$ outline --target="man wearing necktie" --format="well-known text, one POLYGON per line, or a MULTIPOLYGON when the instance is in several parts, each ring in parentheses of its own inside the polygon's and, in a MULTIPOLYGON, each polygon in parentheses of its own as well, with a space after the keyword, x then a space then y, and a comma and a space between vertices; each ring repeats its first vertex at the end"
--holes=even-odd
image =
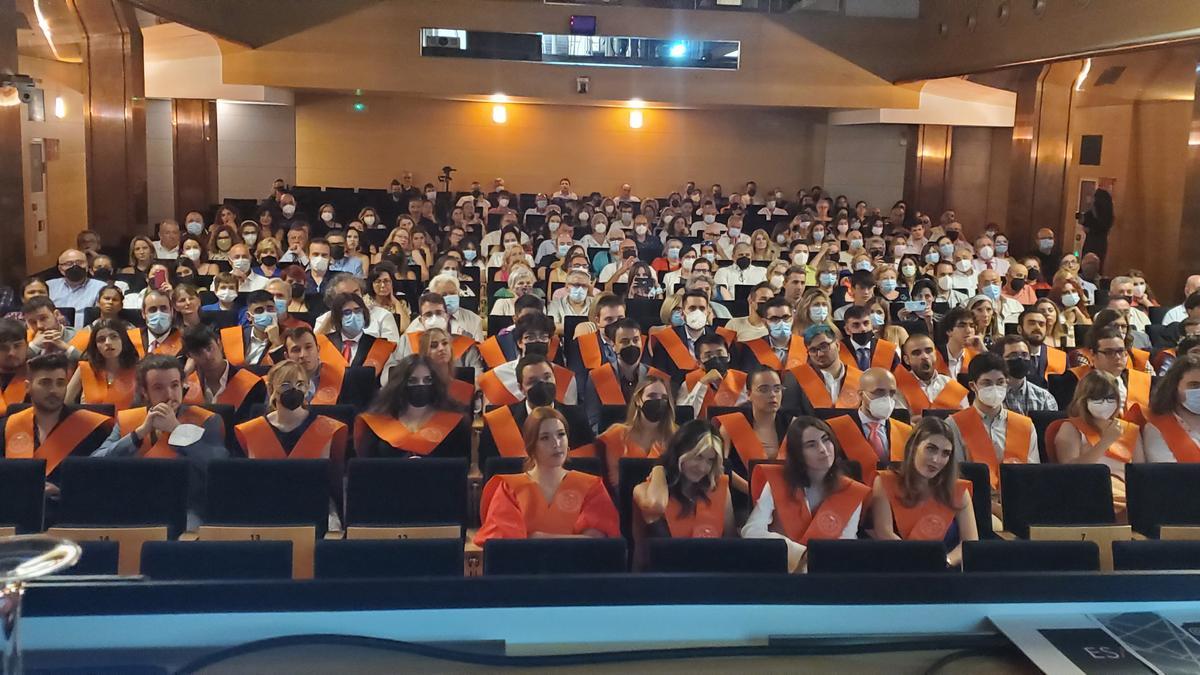
MULTIPOLYGON (((871 309, 867 307, 854 305, 847 308, 844 321, 845 346, 853 356, 855 363, 859 370, 865 371, 873 366, 873 360, 878 341, 871 319, 871 309)), ((886 366, 893 369, 898 363, 898 357, 894 355, 891 363, 886 366)))

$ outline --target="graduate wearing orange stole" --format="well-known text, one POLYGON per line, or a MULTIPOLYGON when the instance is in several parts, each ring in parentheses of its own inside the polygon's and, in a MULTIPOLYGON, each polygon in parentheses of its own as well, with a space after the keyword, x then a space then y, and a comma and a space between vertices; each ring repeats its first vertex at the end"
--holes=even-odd
POLYGON ((84 346, 84 358, 79 361, 67 389, 67 401, 91 404, 112 404, 117 411, 133 407, 137 387, 135 368, 140 357, 127 334, 128 327, 123 321, 101 318, 94 323, 87 342, 84 346))
POLYGON ((470 449, 470 435, 466 417, 454 402, 449 399, 446 383, 441 372, 429 358, 419 354, 403 357, 392 370, 392 379, 376 396, 369 411, 359 414, 355 423, 354 435, 356 452, 364 457, 468 457, 470 449))
POLYGON ((947 556, 947 565, 951 567, 961 566, 962 542, 978 540, 978 532, 970 496, 970 482, 959 478, 955 433, 947 421, 927 415, 917 424, 905 448, 904 459, 899 469, 879 472, 872 487, 871 506, 873 538, 881 540, 914 540, 955 542, 947 556))
POLYGON ((779 538, 787 543, 789 572, 804 571, 807 546, 810 539, 856 539, 863 510, 870 493, 869 487, 846 476, 845 456, 833 431, 827 423, 814 417, 802 416, 794 419, 789 426, 785 441, 790 450, 783 464, 758 464, 751 478, 751 495, 754 500, 754 507, 741 531, 742 538, 779 538))
POLYGON ((1120 418, 1120 391, 1118 382, 1112 374, 1093 369, 1080 381, 1068 409, 1070 416, 1059 428, 1053 439, 1054 460, 1060 463, 1099 463, 1108 467, 1112 478, 1113 500, 1118 519, 1122 519, 1126 506, 1126 494, 1124 481, 1125 467, 1135 456, 1143 453, 1141 446, 1141 429, 1138 425, 1120 418))
POLYGON ((417 344, 412 353, 419 353, 429 358, 434 368, 440 372, 447 385, 447 392, 449 399, 462 408, 469 410, 475 399, 475 388, 473 382, 464 381, 455 377, 454 364, 460 359, 456 351, 462 336, 451 336, 445 329, 435 327, 416 333, 409 333, 410 343, 414 335, 418 336, 417 344))
POLYGON ((669 393, 669 384, 665 377, 649 377, 641 382, 631 394, 632 403, 628 406, 626 422, 613 424, 595 438, 597 451, 603 456, 606 464, 606 478, 610 487, 617 486, 619 478, 619 463, 622 458, 655 458, 660 456, 667 442, 676 431, 673 403, 669 393))
POLYGON ((568 434, 566 418, 554 408, 547 406, 532 409, 523 428, 523 439, 528 455, 525 471, 518 474, 496 475, 484 486, 480 510, 482 524, 475 538, 475 543, 481 545, 493 538, 607 537, 620 536, 619 516, 601 478, 577 471, 568 471, 563 466, 568 454, 568 434))
POLYGON ((752 373, 747 382, 749 404, 736 411, 713 418, 713 422, 719 427, 724 443, 726 460, 731 471, 732 486, 739 496, 739 502, 744 502, 749 491, 749 469, 752 462, 758 461, 783 459, 788 454, 784 440, 791 413, 781 410, 782 393, 783 389, 778 373, 772 370, 761 369, 752 373))

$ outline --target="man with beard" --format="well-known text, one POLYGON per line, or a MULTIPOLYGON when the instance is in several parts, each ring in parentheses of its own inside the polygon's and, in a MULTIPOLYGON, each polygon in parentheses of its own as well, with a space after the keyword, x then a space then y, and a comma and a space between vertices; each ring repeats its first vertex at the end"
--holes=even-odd
POLYGON ((1042 388, 1047 387, 1048 375, 1062 375, 1067 369, 1067 355, 1065 351, 1044 344, 1045 337, 1049 328, 1044 314, 1033 308, 1021 313, 1018 322, 1020 335, 1027 340, 1031 360, 1027 379, 1042 388))

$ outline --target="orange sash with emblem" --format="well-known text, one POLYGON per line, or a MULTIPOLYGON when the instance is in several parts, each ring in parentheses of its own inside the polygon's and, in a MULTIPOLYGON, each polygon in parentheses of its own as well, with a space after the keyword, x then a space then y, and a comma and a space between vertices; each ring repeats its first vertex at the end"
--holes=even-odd
POLYGON ((804 346, 802 336, 793 335, 790 340, 786 363, 782 363, 770 343, 768 337, 754 339, 743 343, 754 355, 757 360, 762 366, 778 371, 787 370, 804 365, 808 353, 804 346))
MULTIPOLYGON (((141 443, 137 457, 157 459, 162 458, 178 458, 178 453, 170 447, 168 441, 170 434, 152 433, 141 439, 141 443), (151 435, 157 435, 156 442, 151 443, 151 435)), ((144 407, 117 411, 117 423, 123 435, 130 434, 144 423, 148 414, 148 408, 144 407)), ((181 413, 177 414, 177 420, 182 424, 190 424, 202 426, 214 413, 196 406, 187 406, 181 413)))
POLYGON ((1062 374, 1066 372, 1067 356, 1065 351, 1045 345, 1046 355, 1046 368, 1043 376, 1054 374, 1062 374))
POLYGON ((123 369, 117 375, 111 385, 107 381, 107 377, 96 372, 88 361, 82 360, 77 364, 80 375, 83 397, 83 401, 90 404, 113 404, 116 410, 123 410, 131 407, 136 393, 136 373, 134 368, 123 369))
POLYGON ((313 405, 336 405, 341 393, 346 370, 346 366, 338 362, 323 362, 320 367, 317 389, 309 403, 313 405))
POLYGON ((761 495, 764 485, 770 484, 775 508, 772 524, 791 540, 806 545, 810 539, 839 539, 855 511, 865 506, 872 488, 843 476, 837 491, 827 495, 818 507, 815 515, 810 511, 803 488, 792 488, 785 478, 782 464, 761 464, 756 466, 751 482, 751 494, 756 501, 761 495))
POLYGON ((779 449, 775 457, 767 457, 762 443, 747 418, 740 412, 734 412, 716 417, 713 421, 727 432, 734 449, 742 460, 744 466, 748 469, 752 461, 772 459, 784 459, 786 455, 786 448, 781 437, 779 449))
POLYGON ((249 458, 274 460, 283 459, 320 459, 327 458, 339 462, 344 458, 347 434, 346 424, 322 415, 317 415, 290 451, 282 447, 278 437, 265 416, 257 417, 235 427, 235 435, 249 458))
POLYGON ((505 483, 515 495, 519 509, 525 521, 527 532, 544 532, 554 534, 576 534, 575 527, 583 507, 585 498, 600 478, 578 471, 568 471, 548 504, 539 485, 525 473, 495 476, 487 485, 481 498, 481 512, 486 514, 493 496, 500 485, 495 480, 505 483))
POLYGON ((913 416, 918 416, 928 409, 939 409, 956 410, 961 409, 962 403, 967 396, 968 392, 958 381, 952 378, 946 383, 934 401, 930 401, 921 386, 915 374, 901 364, 893 372, 897 382, 898 389, 903 393, 909 409, 913 416))
MULTIPOLYGON (((900 498, 900 486, 899 475, 892 471, 884 471, 879 474, 891 508, 896 528, 896 532, 902 540, 925 541, 943 541, 958 511, 931 497, 927 498, 915 506, 906 506, 900 498)), ((956 484, 955 495, 961 495, 963 491, 969 491, 970 481, 959 479, 956 484)))
MULTIPOLYGON (((177 328, 172 328, 165 338, 158 343, 152 353, 173 356, 179 355, 183 349, 181 333, 177 328)), ((150 342, 150 335, 147 330, 133 328, 128 331, 131 341, 141 357, 146 356, 147 347, 150 342)))
MULTIPOLYGON (((730 369, 715 390, 710 386, 704 396, 699 417, 705 417, 709 407, 713 405, 720 407, 731 407, 736 406, 741 395, 745 391, 747 375, 741 371, 730 369)), ((688 391, 693 390, 707 371, 701 370, 695 370, 685 375, 685 384, 688 391)))
POLYGON ((491 433, 499 455, 505 457, 527 457, 522 433, 510 409, 506 406, 502 406, 484 413, 485 422, 491 433))
POLYGON ((728 476, 722 472, 714 490, 707 494, 708 500, 696 499, 693 511, 688 517, 681 515, 682 505, 672 497, 669 501, 664 516, 672 538, 720 538, 724 535, 726 502, 729 498, 728 476))
POLYGON ((16 373, 0 393, 0 403, 5 409, 9 405, 23 402, 27 394, 26 383, 26 376, 22 373, 16 373))
POLYGON ((859 395, 859 382, 862 372, 856 368, 845 367, 842 385, 836 403, 832 401, 829 391, 826 387, 824 378, 817 373, 811 365, 803 364, 789 370, 796 379, 799 385, 815 408, 857 408, 860 402, 859 395))
POLYGON ((60 421, 35 450, 34 443, 35 410, 32 406, 8 417, 5 427, 5 457, 9 459, 45 459, 45 472, 48 477, 65 458, 69 456, 86 438, 100 427, 113 424, 108 416, 86 410, 76 410, 60 421))
MULTIPOLYGON (((966 453, 970 461, 987 464, 993 492, 999 488, 999 463, 991 437, 984 425, 982 416, 973 405, 949 417, 955 421, 966 447, 966 453)), ((1005 444, 1003 459, 1004 463, 1028 463, 1029 439, 1033 429, 1032 419, 1009 410, 1007 414, 1005 444)))
POLYGON ((448 411, 438 411, 420 425, 418 430, 411 430, 400 421, 388 415, 373 413, 362 413, 356 418, 354 434, 356 446, 361 447, 365 444, 368 429, 381 440, 396 449, 423 456, 428 455, 435 450, 462 421, 462 414, 448 411))
POLYGON ((1182 463, 1186 462, 1191 463, 1200 462, 1200 446, 1195 442, 1176 416, 1172 412, 1165 415, 1150 415, 1148 423, 1154 425, 1163 438, 1166 444, 1178 462, 1182 463))
MULTIPOLYGON (((848 459, 857 461, 861 468, 862 480, 863 484, 873 484, 880 460, 875 449, 867 439, 859 423, 851 415, 843 415, 827 421, 835 433, 848 459)), ((911 426, 897 420, 888 419, 889 461, 903 461, 905 445, 912 431, 911 426)))
MULTIPOLYGON (((1116 421, 1121 425, 1122 431, 1120 438, 1109 447, 1105 455, 1113 460, 1124 463, 1128 463, 1132 460, 1135 447, 1140 435, 1141 428, 1134 423, 1119 419, 1116 421)), ((1100 441, 1100 432, 1080 417, 1072 417, 1067 419, 1093 447, 1100 441)))
MULTIPOLYGON (((871 366, 891 371, 897 354, 897 345, 887 340, 877 338, 871 361, 871 366)), ((839 342, 839 357, 848 370, 859 370, 855 356, 843 342, 839 342)))
MULTIPOLYGON (((261 377, 243 368, 237 370, 227 381, 224 389, 211 403, 217 404, 230 405, 236 410, 240 409, 250 391, 262 381, 261 377)), ((188 404, 199 405, 209 403, 205 399, 204 390, 197 373, 193 371, 188 377, 186 383, 187 388, 183 401, 188 404)))

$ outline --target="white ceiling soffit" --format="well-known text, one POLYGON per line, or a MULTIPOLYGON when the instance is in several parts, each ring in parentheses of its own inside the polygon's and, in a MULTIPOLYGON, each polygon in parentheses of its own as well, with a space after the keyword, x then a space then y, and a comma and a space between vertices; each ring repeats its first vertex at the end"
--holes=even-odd
POLYGON ((1016 97, 1015 92, 989 87, 958 78, 944 78, 925 82, 921 90, 919 107, 915 109, 888 108, 884 109, 843 110, 830 112, 829 123, 833 125, 881 124, 917 124, 994 127, 1010 127, 1014 126, 1016 97))
POLYGON ((142 28, 144 52, 146 98, 167 98, 219 99, 232 102, 287 105, 295 103, 291 90, 255 85, 227 84, 222 81, 222 57, 215 39, 211 36, 176 23, 169 23, 142 28))
POLYGON ((892 18, 907 19, 914 19, 919 18, 920 6, 920 0, 845 0, 842 7, 845 15, 853 17, 892 18))

